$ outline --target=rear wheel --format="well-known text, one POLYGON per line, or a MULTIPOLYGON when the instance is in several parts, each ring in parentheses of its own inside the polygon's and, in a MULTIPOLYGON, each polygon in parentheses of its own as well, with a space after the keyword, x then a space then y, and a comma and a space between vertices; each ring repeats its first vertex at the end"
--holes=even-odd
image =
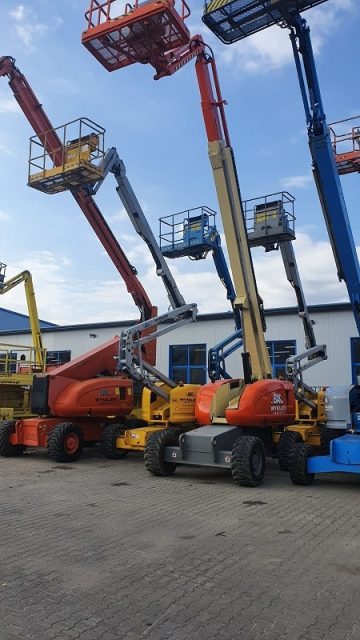
POLYGON ((232 449, 231 468, 232 475, 234 482, 241 486, 255 487, 261 484, 263 480, 265 472, 265 449, 263 443, 259 438, 252 436, 242 436, 235 441, 232 449))
POLYGON ((78 426, 74 425, 70 422, 65 422, 55 426, 49 435, 48 438, 47 448, 49 457, 55 461, 63 463, 77 461, 81 456, 83 451, 84 441, 83 435, 81 430, 78 426))
POLYGON ((115 460, 124 458, 128 454, 128 450, 122 449, 116 447, 116 439, 120 436, 124 434, 124 428, 118 424, 109 424, 104 427, 102 435, 101 443, 101 447, 104 454, 106 458, 115 460))
POLYGON ((303 441, 301 436, 298 432, 294 431, 285 431, 281 434, 280 438, 277 451, 278 455, 278 460, 280 469, 284 471, 288 471, 289 467, 289 456, 295 444, 302 443, 303 441))
POLYGON ((336 438, 341 436, 345 434, 345 431, 334 429, 330 429, 324 425, 320 425, 320 444, 322 453, 329 454, 330 450, 330 442, 336 438))
POLYGON ((15 421, 3 421, 0 426, 0 455, 4 457, 18 457, 22 455, 26 449, 26 445, 19 445, 21 444, 14 445, 9 442, 10 435, 15 431, 15 421))
POLYGON ((173 429, 168 429, 156 432, 150 437, 145 446, 144 453, 144 461, 147 471, 153 475, 158 476, 170 476, 176 471, 176 464, 164 460, 164 451, 166 446, 178 446, 179 440, 179 436, 173 429))
POLYGON ((313 454, 312 448, 308 444, 304 443, 305 444, 296 444, 293 449, 289 457, 289 473, 291 481, 296 485, 306 486, 311 485, 314 479, 315 475, 314 473, 309 473, 307 469, 308 464, 308 460, 313 454))

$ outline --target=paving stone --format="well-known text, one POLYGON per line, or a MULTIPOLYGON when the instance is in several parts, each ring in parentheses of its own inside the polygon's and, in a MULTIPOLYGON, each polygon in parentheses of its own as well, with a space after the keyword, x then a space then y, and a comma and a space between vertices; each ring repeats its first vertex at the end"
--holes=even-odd
POLYGON ((83 459, 69 467, 51 463, 44 452, 31 452, 18 459, 0 458, 0 640, 226 640, 358 640, 360 624, 358 604, 360 585, 360 510, 358 506, 360 479, 356 477, 324 476, 309 487, 294 487, 273 461, 269 461, 266 479, 262 486, 254 489, 240 488, 234 485, 229 474, 216 470, 181 468, 170 478, 154 478, 145 471, 141 455, 130 455, 123 461, 105 461, 97 448, 86 451, 83 459))

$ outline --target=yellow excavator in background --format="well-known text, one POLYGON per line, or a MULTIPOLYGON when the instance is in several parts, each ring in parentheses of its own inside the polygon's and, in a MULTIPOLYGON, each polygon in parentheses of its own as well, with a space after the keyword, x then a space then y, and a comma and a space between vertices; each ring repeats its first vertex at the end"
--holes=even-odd
POLYGON ((26 270, 5 281, 6 264, 0 262, 0 294, 4 294, 11 290, 19 284, 24 283, 32 341, 32 345, 19 345, 0 343, 0 420, 11 420, 32 415, 30 407, 30 390, 34 374, 44 372, 46 368, 46 351, 43 347, 39 319, 31 273, 26 270))

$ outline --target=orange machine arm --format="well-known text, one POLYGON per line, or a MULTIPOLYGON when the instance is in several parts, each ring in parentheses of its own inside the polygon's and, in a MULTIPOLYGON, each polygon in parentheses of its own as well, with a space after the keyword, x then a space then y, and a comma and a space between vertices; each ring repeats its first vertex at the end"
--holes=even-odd
POLYGON ((201 105, 208 142, 224 140, 226 146, 231 146, 224 107, 227 103, 222 97, 215 60, 210 47, 205 44, 201 35, 194 35, 187 44, 169 52, 164 55, 163 59, 158 59, 155 64, 156 74, 154 77, 157 80, 173 74, 193 59, 196 58, 196 62, 195 66, 201 99, 201 105))
MULTIPOLYGON (((155 316, 157 310, 152 305, 143 287, 136 276, 136 269, 132 266, 93 199, 84 189, 71 191, 74 198, 83 212, 125 283, 128 291, 132 296, 136 305, 141 310, 141 319, 145 320, 155 316)), ((45 145, 45 136, 41 135, 47 131, 46 142, 46 150, 52 158, 55 165, 60 165, 62 161, 62 142, 54 130, 50 121, 25 77, 15 65, 15 59, 9 56, 0 58, 0 76, 7 76, 15 98, 33 129, 45 145)))

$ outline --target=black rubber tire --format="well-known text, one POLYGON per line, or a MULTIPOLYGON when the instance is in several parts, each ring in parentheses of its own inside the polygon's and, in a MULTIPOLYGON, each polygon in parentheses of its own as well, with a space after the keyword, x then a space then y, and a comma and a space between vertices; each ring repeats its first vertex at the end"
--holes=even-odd
POLYGON ((291 451, 289 458, 289 473, 291 481, 296 485, 308 486, 311 485, 314 479, 315 475, 314 473, 308 473, 307 466, 308 459, 313 455, 313 450, 308 444, 305 443, 301 444, 296 444, 291 451))
POLYGON ((321 452, 327 455, 330 451, 330 442, 334 439, 342 435, 345 435, 345 430, 343 431, 328 428, 324 425, 320 425, 320 442, 321 452))
POLYGON ((265 472, 265 448, 261 439, 253 436, 243 435, 236 440, 233 446, 231 460, 231 471, 234 482, 241 486, 254 487, 260 485, 263 480, 265 472))
POLYGON ((121 459, 127 456, 129 450, 123 450, 116 447, 116 438, 124 433, 124 429, 123 425, 115 424, 109 424, 104 427, 102 434, 101 447, 103 452, 106 458, 110 459, 115 460, 121 459))
POLYGON ((165 430, 159 431, 150 436, 145 446, 144 453, 144 460, 145 466, 148 472, 155 476, 170 476, 175 472, 177 464, 164 461, 164 449, 168 446, 178 446, 179 442, 179 435, 172 429, 167 429, 165 430))
POLYGON ((0 456, 5 457, 18 457, 23 454, 27 447, 24 445, 13 445, 9 442, 9 438, 10 434, 14 432, 15 426, 15 421, 3 421, 0 425, 0 456))
POLYGON ((55 426, 48 436, 47 449, 49 457, 55 461, 60 463, 75 462, 82 456, 84 444, 84 440, 82 430, 76 425, 70 422, 64 422, 55 426), (73 451, 68 451, 66 447, 66 439, 73 434, 78 440, 78 447, 73 451))
POLYGON ((289 467, 289 456, 291 451, 296 444, 302 444, 303 440, 299 432, 293 431, 285 431, 281 434, 277 450, 278 460, 280 469, 284 471, 288 471, 289 467))
POLYGON ((134 429, 141 428, 147 426, 148 423, 144 420, 139 418, 130 418, 128 419, 127 419, 124 425, 125 430, 126 429, 134 429))

